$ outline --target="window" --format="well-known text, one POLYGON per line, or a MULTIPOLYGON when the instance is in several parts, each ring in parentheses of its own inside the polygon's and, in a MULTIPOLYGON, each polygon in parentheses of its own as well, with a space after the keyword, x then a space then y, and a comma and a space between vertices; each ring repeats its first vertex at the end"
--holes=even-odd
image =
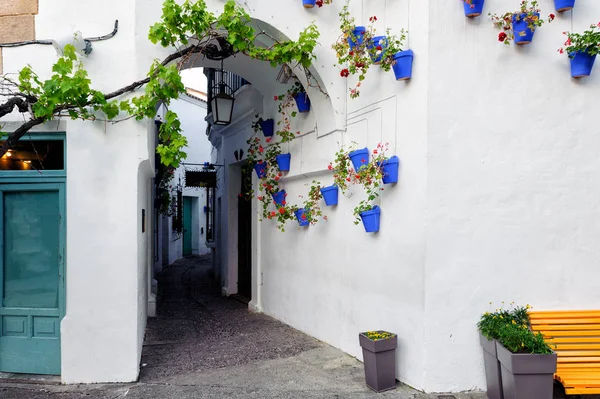
POLYGON ((172 205, 173 209, 172 218, 172 230, 178 234, 182 233, 183 227, 183 198, 182 191, 177 191, 177 195, 172 198, 172 205))
MULTIPOLYGON (((24 138, 17 142, 16 146, 8 151, 0 160, 0 170, 36 171, 47 170, 65 170, 65 153, 64 142, 62 139, 42 140, 33 140, 24 138)), ((0 146, 4 143, 0 141, 0 146)))
POLYGON ((207 201, 206 208, 207 206, 206 224, 206 229, 207 233, 206 240, 209 242, 214 242, 216 237, 215 232, 215 188, 214 187, 210 188, 207 188, 207 201))

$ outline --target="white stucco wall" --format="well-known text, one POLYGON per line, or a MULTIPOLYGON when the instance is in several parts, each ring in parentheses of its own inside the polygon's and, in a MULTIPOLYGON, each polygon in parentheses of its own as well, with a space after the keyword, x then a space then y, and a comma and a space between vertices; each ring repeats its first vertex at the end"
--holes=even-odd
MULTIPOLYGON (((361 194, 342 199, 336 208, 325 208, 329 221, 307 229, 291 228, 282 235, 270 222, 254 223, 253 299, 249 307, 262 311, 360 358, 357 333, 369 329, 385 329, 398 333, 397 376, 401 381, 430 392, 484 389, 483 364, 475 327, 479 315, 488 309, 488 302, 514 301, 541 309, 599 308, 600 295, 592 294, 600 273, 594 268, 599 259, 593 245, 600 232, 593 222, 599 211, 593 199, 600 194, 593 175, 598 166, 593 110, 599 105, 593 94, 600 82, 599 74, 578 82, 570 78, 568 58, 557 54, 565 30, 584 30, 600 12, 600 3, 577 4, 575 12, 558 15, 554 23, 539 29, 532 44, 518 49, 497 43, 497 32, 486 17, 466 20, 460 3, 400 0, 384 2, 353 2, 352 9, 359 22, 377 14, 381 27, 409 28, 408 44, 416 53, 411 82, 395 82, 392 75, 374 68, 363 83, 361 99, 351 100, 342 94, 347 89, 324 55, 338 34, 331 31, 340 3, 309 11, 300 8, 281 30, 292 37, 307 17, 316 21, 323 34, 316 64, 332 95, 333 115, 321 116, 323 100, 312 92, 313 107, 309 116, 299 118, 303 136, 290 145, 293 168, 282 184, 292 202, 314 178, 328 185, 332 180, 326 168, 339 144, 354 141, 371 148, 379 141, 390 141, 391 152, 401 158, 400 184, 386 189, 381 198, 382 220, 381 233, 370 236, 352 222, 351 213, 361 194), (322 133, 318 127, 324 117, 342 119, 340 131, 322 133)), ((224 163, 222 225, 219 259, 226 293, 235 293, 237 278, 237 216, 235 204, 240 169, 231 152, 245 147, 253 111, 271 118, 275 113, 272 95, 283 92, 282 86, 260 80, 253 87, 264 96, 262 113, 255 99, 236 102, 237 122, 212 134, 213 141, 222 134, 216 161, 224 163)), ((257 0, 249 3, 254 17, 272 22, 279 5, 257 0)), ((519 6, 517 1, 501 0, 486 5, 485 12, 504 12, 519 6)), ((543 14, 554 12, 552 1, 541 1, 543 14)), ((231 69, 255 83, 231 62, 231 69)))

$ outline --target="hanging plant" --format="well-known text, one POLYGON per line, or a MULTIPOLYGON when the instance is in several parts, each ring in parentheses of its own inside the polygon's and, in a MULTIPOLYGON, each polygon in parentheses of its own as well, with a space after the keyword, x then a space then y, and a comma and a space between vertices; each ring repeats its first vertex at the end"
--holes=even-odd
POLYGON ((567 11, 573 9, 575 4, 575 0, 555 0, 555 7, 557 12, 561 12, 567 11))
POLYGON ((485 0, 459 0, 463 3, 464 7, 465 16, 471 18, 476 17, 481 15, 483 10, 485 0))
MULTIPOLYGON (((312 225, 316 224, 320 220, 327 220, 327 216, 323 215, 323 213, 320 207, 320 202, 323 197, 321 191, 322 185, 319 181, 313 180, 310 187, 307 197, 304 199, 301 218, 307 222, 312 225)), ((302 195, 301 198, 305 198, 302 195)))
POLYGON ((161 163, 157 164, 157 171, 155 179, 156 191, 157 197, 155 202, 159 213, 166 216, 172 216, 171 197, 171 191, 172 187, 171 183, 175 172, 175 167, 168 167, 161 163))
MULTIPOLYGON (((508 12, 502 15, 493 14, 489 14, 494 25, 501 31, 498 36, 497 40, 509 46, 511 40, 514 40, 515 44, 522 45, 530 43, 533 39, 534 34, 536 29, 542 26, 545 20, 540 18, 540 10, 538 7, 538 1, 523 0, 520 5, 520 9, 514 12, 508 12)), ((548 16, 548 22, 552 22, 555 17, 554 13, 548 16)))
POLYGON ((558 50, 560 54, 566 53, 570 59, 572 78, 579 78, 590 75, 597 55, 600 51, 600 22, 597 24, 591 24, 589 30, 584 31, 581 35, 580 33, 562 32, 568 37, 564 44, 565 47, 558 50))
POLYGON ((380 191, 384 190, 382 179, 384 178, 383 168, 383 164, 386 160, 386 152, 388 145, 379 143, 376 149, 372 151, 370 162, 362 165, 360 169, 352 178, 356 184, 362 185, 368 198, 360 201, 358 205, 354 208, 353 214, 355 218, 355 224, 363 223, 367 232, 375 232, 379 230, 377 222, 377 228, 373 229, 371 225, 364 224, 366 218, 369 222, 378 221, 379 219, 380 210, 374 203, 379 196, 380 191))
POLYGON ((346 193, 352 181, 351 175, 352 177, 354 174, 354 170, 350 159, 349 154, 356 147, 357 143, 353 142, 347 150, 343 145, 336 153, 334 160, 328 165, 328 169, 334 173, 334 186, 337 186, 340 191, 344 194, 346 193))
POLYGON ((386 71, 390 71, 397 62, 395 56, 403 50, 403 43, 406 38, 406 31, 401 30, 400 36, 392 35, 388 28, 385 36, 376 36, 374 25, 377 21, 377 16, 370 17, 368 27, 357 26, 355 18, 351 16, 346 3, 339 14, 340 20, 340 28, 342 33, 332 47, 336 53, 337 61, 336 65, 340 68, 340 77, 347 78, 351 75, 357 75, 357 83, 349 89, 351 98, 356 98, 360 96, 360 88, 371 65, 378 65, 386 71))
POLYGON ((265 137, 272 137, 274 133, 274 119, 267 119, 265 120, 257 114, 254 120, 251 125, 254 131, 257 132, 261 131, 265 137))
POLYGON ((323 6, 325 4, 331 4, 332 2, 332 0, 302 0, 304 8, 314 8, 315 5, 319 7, 319 8, 323 6))

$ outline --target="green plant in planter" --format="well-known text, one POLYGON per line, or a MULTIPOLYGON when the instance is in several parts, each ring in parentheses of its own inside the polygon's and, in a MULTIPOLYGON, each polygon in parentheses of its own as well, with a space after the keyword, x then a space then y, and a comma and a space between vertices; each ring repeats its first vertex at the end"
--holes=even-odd
POLYGON ((383 331, 369 331, 364 333, 365 336, 371 340, 376 341, 388 339, 392 338, 396 336, 396 334, 391 333, 383 331))
MULTIPOLYGON (((500 331, 505 324, 515 324, 526 328, 530 327, 528 312, 531 306, 527 305, 526 306, 514 307, 511 309, 504 309, 500 308, 493 312, 485 312, 481 317, 477 325, 478 329, 483 336, 491 340, 499 338, 500 331)), ((514 305, 512 302, 510 306, 514 305)))
POLYGON ((336 152, 334 160, 328 165, 328 169, 334 173, 334 184, 338 186, 343 195, 346 193, 352 182, 353 169, 351 161, 348 154, 356 148, 357 143, 353 142, 348 149, 343 146, 336 152))
POLYGON ((600 53, 600 21, 599 23, 590 25, 590 28, 582 33, 563 32, 563 34, 567 36, 567 40, 565 41, 564 46, 558 49, 558 53, 562 54, 566 52, 569 57, 573 58, 576 53, 586 53, 592 56, 596 55, 600 53))
MULTIPOLYGON (((534 31, 543 25, 545 20, 540 17, 540 10, 538 7, 538 0, 524 0, 520 2, 520 7, 517 11, 509 12, 499 15, 490 13, 489 15, 495 27, 501 31, 498 36, 498 41, 508 45, 515 39, 515 33, 513 30, 513 16, 516 21, 525 21, 529 30, 534 31)), ((548 16, 548 22, 552 22, 555 17, 554 13, 548 16)), ((524 36, 525 32, 521 32, 520 35, 524 36)))
POLYGON ((400 36, 393 35, 389 29, 386 30, 386 35, 388 42, 387 48, 383 50, 382 59, 379 65, 383 69, 388 73, 396 62, 393 58, 395 54, 404 50, 404 42, 406 39, 407 31, 402 28, 400 32, 400 36))
MULTIPOLYGON (((303 208, 305 211, 306 221, 312 225, 316 224, 320 220, 327 220, 327 216, 323 214, 322 210, 320 206, 320 202, 323 198, 320 190, 323 186, 319 181, 313 180, 310 186, 309 192, 303 203, 303 208)), ((302 195, 301 198, 305 198, 302 195)))
POLYGON ((510 322, 501 324, 498 329, 498 341, 507 349, 513 353, 546 354, 551 354, 552 350, 540 332, 535 333, 529 329, 526 325, 517 324, 514 319, 510 322))

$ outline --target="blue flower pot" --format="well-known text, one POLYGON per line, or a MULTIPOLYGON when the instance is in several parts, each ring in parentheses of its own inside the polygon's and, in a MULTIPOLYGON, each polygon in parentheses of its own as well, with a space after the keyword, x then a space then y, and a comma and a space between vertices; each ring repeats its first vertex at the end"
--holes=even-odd
MULTIPOLYGON (((514 42, 519 45, 529 44, 533 39, 535 31, 530 29, 525 19, 524 18, 528 15, 524 13, 518 15, 513 13, 512 20, 512 24, 514 35, 514 42), (516 20, 518 16, 520 19, 516 20)), ((540 13, 534 13, 539 19, 540 13)))
POLYGON ((557 12, 563 12, 571 9, 574 8, 575 2, 575 0, 555 0, 555 7, 557 12))
POLYGON ((360 213, 361 218, 366 232, 369 233, 374 232, 378 232, 380 227, 380 215, 381 211, 379 206, 374 206, 371 210, 360 213))
POLYGON ((306 8, 313 8, 316 4, 316 0, 303 0, 303 6, 306 8))
POLYGON ((327 206, 331 206, 336 205, 338 204, 339 190, 338 186, 334 185, 333 186, 329 186, 327 187, 321 188, 321 192, 326 205, 327 206))
POLYGON ((350 50, 352 50, 357 46, 363 45, 362 44, 364 39, 364 35, 366 32, 366 28, 363 26, 356 26, 353 30, 352 35, 351 35, 347 38, 350 48, 350 50))
POLYGON ((267 165, 266 162, 263 162, 255 164, 254 168, 257 175, 259 179, 266 177, 266 169, 267 165))
POLYGON ((306 226, 307 226, 310 224, 306 215, 306 213, 305 209, 301 208, 303 209, 298 209, 298 210, 294 212, 296 217, 297 217, 298 222, 301 227, 306 226))
POLYGON ((470 18, 479 16, 482 14, 485 0, 472 0, 472 4, 470 5, 463 1, 464 7, 465 16, 470 18))
POLYGON ((388 40, 386 36, 377 36, 372 38, 367 46, 370 56, 372 60, 375 64, 379 64, 381 62, 383 54, 385 50, 388 46, 388 40), (381 46, 382 50, 378 55, 375 54, 377 46, 381 46))
POLYGON ((398 183, 399 158, 397 156, 393 156, 387 159, 382 162, 383 183, 387 184, 398 183))
POLYGON ((276 160, 280 171, 290 171, 291 155, 292 154, 288 153, 286 154, 281 154, 276 156, 276 160))
POLYGON ((259 123, 263 132, 264 137, 272 137, 274 134, 274 120, 272 119, 267 119, 259 123))
POLYGON ((299 112, 302 113, 309 112, 310 110, 310 100, 307 94, 303 92, 294 96, 297 106, 299 112))
POLYGON ((395 62, 393 66, 393 70, 396 78, 396 80, 409 80, 412 76, 412 69, 414 54, 413 50, 407 50, 396 53, 393 58, 395 62))
POLYGON ((359 171, 360 169, 363 165, 367 165, 369 162, 369 152, 368 148, 364 148, 357 150, 353 151, 348 154, 351 161, 354 167, 355 171, 359 171))
POLYGON ((586 52, 578 52, 569 54, 570 58, 571 70, 571 74, 573 78, 578 78, 585 77, 590 75, 597 55, 590 55, 586 52))
POLYGON ((281 206, 285 205, 283 203, 285 200, 286 194, 285 190, 281 190, 277 192, 272 194, 272 197, 274 201, 277 206, 281 206))

